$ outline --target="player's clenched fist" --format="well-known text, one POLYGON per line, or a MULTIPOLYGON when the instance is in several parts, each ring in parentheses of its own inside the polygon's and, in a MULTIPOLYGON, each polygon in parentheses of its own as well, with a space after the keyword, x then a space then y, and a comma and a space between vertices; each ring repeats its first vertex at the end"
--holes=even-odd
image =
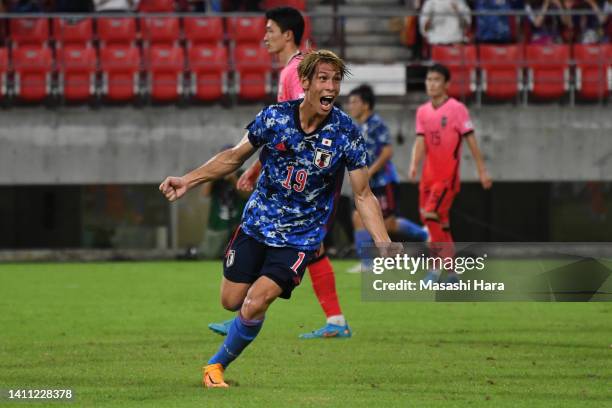
POLYGON ((187 184, 182 177, 168 177, 160 184, 159 189, 169 201, 174 201, 180 198, 186 193, 187 189, 187 184))

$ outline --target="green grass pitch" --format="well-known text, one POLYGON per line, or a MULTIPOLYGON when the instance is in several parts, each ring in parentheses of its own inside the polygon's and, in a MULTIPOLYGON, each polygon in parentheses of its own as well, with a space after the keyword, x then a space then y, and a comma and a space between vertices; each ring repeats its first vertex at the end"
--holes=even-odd
POLYGON ((225 373, 233 388, 226 390, 205 390, 201 388, 201 366, 218 347, 222 338, 206 330, 207 323, 230 317, 219 305, 220 262, 177 262, 119 263, 15 264, 0 265, 0 388, 72 388, 76 396, 73 403, 52 403, 48 406, 129 407, 300 407, 460 407, 603 407, 612 405, 612 305, 603 303, 377 303, 360 301, 360 276, 343 273, 350 263, 336 261, 337 283, 344 311, 355 333, 351 340, 300 341, 297 335, 322 325, 323 317, 307 278, 290 301, 278 300, 272 307, 260 336, 225 373))

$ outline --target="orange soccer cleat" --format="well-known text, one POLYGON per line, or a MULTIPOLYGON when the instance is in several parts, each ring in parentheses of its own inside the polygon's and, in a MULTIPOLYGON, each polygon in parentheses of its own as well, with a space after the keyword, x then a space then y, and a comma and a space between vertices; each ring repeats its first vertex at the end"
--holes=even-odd
POLYGON ((206 388, 228 388, 229 386, 224 380, 224 375, 223 377, 224 370, 223 366, 218 363, 216 364, 210 364, 204 367, 203 368, 203 386, 206 388))

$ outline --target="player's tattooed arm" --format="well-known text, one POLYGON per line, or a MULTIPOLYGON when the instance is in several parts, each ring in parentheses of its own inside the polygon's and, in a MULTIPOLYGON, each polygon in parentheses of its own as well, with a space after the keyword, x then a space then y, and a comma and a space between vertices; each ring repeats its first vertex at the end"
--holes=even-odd
POLYGON ((425 144, 424 137, 420 135, 417 135, 412 151, 412 157, 409 172, 409 179, 412 181, 416 181, 419 166, 424 156, 425 152, 425 144))
POLYGON ((180 198, 190 189, 202 183, 218 179, 237 170, 256 150, 249 140, 247 133, 237 145, 230 149, 224 150, 216 155, 200 167, 180 177, 168 177, 160 184, 159 189, 169 201, 174 201, 180 198))
POLYGON ((382 149, 379 155, 369 168, 368 171, 370 177, 371 177, 382 169, 386 164, 392 158, 393 154, 393 149, 391 145, 385 145, 382 149))
POLYGON ((378 201, 371 191, 369 185, 369 180, 367 167, 363 167, 349 172, 349 176, 354 196, 355 205, 358 212, 364 225, 370 234, 375 243, 382 243, 391 242, 384 223, 381 210, 378 201))
POLYGON ((483 159, 482 155, 477 143, 475 136, 473 132, 472 132, 465 136, 466 142, 471 152, 476 164, 479 177, 481 184, 484 189, 489 189, 492 185, 492 180, 489 174, 483 159))

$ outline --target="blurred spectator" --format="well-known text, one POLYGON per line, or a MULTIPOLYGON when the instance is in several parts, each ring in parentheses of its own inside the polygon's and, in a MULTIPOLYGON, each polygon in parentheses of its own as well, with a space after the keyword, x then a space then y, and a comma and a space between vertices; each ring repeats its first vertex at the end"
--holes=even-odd
POLYGON ((612 42, 612 0, 607 0, 604 5, 603 12, 606 16, 607 20, 604 24, 604 41, 612 42))
POLYGON ((564 22, 566 26, 569 25, 569 16, 561 17, 557 15, 551 15, 548 11, 559 11, 563 10, 560 0, 527 0, 525 5, 530 31, 530 42, 534 44, 540 44, 544 45, 561 42, 564 22))
POLYGON ((136 10, 138 6, 139 0, 94 0, 95 12, 121 12, 132 11, 136 10))
POLYGON ((522 9, 522 3, 516 0, 476 0, 474 4, 474 11, 496 12, 500 14, 496 15, 485 15, 476 17, 476 41, 484 43, 507 43, 513 41, 512 24, 515 22, 514 17, 511 18, 507 13, 515 9, 522 9))
POLYGON ((565 9, 573 11, 592 11, 592 14, 580 15, 574 15, 570 17, 569 21, 564 33, 564 38, 567 42, 588 44, 593 43, 597 43, 605 37, 604 29, 607 18, 603 11, 604 3, 599 3, 598 0, 564 0, 564 4, 565 9))
POLYGON ((206 12, 207 6, 207 0, 177 0, 176 3, 177 10, 181 12, 206 12))
POLYGON ((48 2, 41 0, 10 0, 5 2, 6 11, 13 13, 28 13, 45 12, 45 6, 48 2))
POLYGON ((222 0, 222 11, 225 12, 243 11, 246 12, 257 12, 264 11, 260 4, 262 0, 222 0))
POLYGON ((426 0, 423 5, 420 15, 419 22, 421 32, 430 44, 454 44, 463 42, 466 39, 464 34, 471 22, 470 10, 465 1, 466 0, 426 0))
POLYGON ((84 13, 93 11, 94 9, 92 0, 81 0, 77 1, 71 0, 55 0, 54 12, 63 13, 84 13))

